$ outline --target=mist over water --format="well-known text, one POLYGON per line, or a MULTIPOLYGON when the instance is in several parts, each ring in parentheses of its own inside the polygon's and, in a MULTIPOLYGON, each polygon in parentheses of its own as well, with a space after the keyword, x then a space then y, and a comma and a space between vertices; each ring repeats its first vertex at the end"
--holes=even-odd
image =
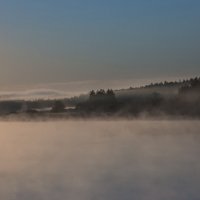
POLYGON ((188 121, 184 120, 174 121, 97 121, 91 121, 29 122, 0 122, 0 199, 7 200, 61 200, 65 199, 74 200, 130 200, 134 199, 143 200, 195 200, 200 199, 200 193, 199 189, 200 181, 200 161, 199 157, 200 153, 200 133, 199 135, 200 125, 199 121, 188 121))

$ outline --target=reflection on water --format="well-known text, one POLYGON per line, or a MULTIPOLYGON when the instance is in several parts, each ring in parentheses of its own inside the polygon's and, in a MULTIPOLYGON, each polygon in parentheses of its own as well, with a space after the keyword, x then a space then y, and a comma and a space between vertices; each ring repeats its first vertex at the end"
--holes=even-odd
POLYGON ((140 200, 193 200, 200 199, 200 193, 199 189, 200 181, 200 161, 199 157, 200 153, 200 125, 199 121, 114 121, 105 122, 101 121, 74 122, 67 121, 63 122, 0 122, 0 199, 5 200, 61 200, 65 199, 74 200, 131 200, 135 199, 140 200))

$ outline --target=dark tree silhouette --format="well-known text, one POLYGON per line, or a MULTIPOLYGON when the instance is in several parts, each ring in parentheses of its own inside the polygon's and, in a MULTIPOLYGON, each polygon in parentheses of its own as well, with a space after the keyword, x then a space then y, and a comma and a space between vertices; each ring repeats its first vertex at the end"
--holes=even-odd
POLYGON ((188 94, 195 93, 199 95, 200 93, 200 78, 197 78, 197 77, 193 79, 188 80, 190 81, 185 82, 184 86, 181 87, 179 91, 179 94, 188 94))
POLYGON ((92 100, 94 99, 96 94, 94 90, 90 91, 89 95, 89 99, 92 100))
POLYGON ((52 112, 63 112, 65 110, 65 106, 63 102, 58 100, 56 101, 55 101, 52 107, 52 112))
POLYGON ((115 97, 115 95, 112 89, 108 89, 106 93, 107 95, 107 96, 111 97, 115 97))
POLYGON ((78 105, 78 109, 79 108, 88 112, 96 112, 100 113, 105 112, 113 112, 115 111, 117 106, 117 102, 114 91, 110 89, 109 89, 106 91, 102 89, 95 91, 94 90, 90 91, 89 96, 89 100, 86 102, 78 105))

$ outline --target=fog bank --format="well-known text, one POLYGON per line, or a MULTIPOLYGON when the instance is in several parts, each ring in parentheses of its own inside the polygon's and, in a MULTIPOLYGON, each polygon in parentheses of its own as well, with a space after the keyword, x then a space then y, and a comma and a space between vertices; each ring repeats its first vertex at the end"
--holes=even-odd
POLYGON ((0 122, 0 199, 9 200, 36 200, 40 199, 45 200, 59 200, 63 199, 78 200, 102 200, 130 200, 134 199, 149 200, 194 200, 199 199, 200 195, 199 189, 200 181, 200 162, 199 158, 200 152, 199 144, 200 140, 199 129, 200 131, 200 125, 199 121, 111 121, 94 121, 36 122, 0 122))

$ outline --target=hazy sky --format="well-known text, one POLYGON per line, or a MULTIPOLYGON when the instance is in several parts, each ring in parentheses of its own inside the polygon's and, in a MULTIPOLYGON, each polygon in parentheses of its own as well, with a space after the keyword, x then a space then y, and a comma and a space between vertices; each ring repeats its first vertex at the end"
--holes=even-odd
POLYGON ((27 84, 93 80, 116 80, 138 78, 178 77, 194 75, 200 75, 200 0, 8 0, 0 0, 0 84, 4 85, 27 84))

